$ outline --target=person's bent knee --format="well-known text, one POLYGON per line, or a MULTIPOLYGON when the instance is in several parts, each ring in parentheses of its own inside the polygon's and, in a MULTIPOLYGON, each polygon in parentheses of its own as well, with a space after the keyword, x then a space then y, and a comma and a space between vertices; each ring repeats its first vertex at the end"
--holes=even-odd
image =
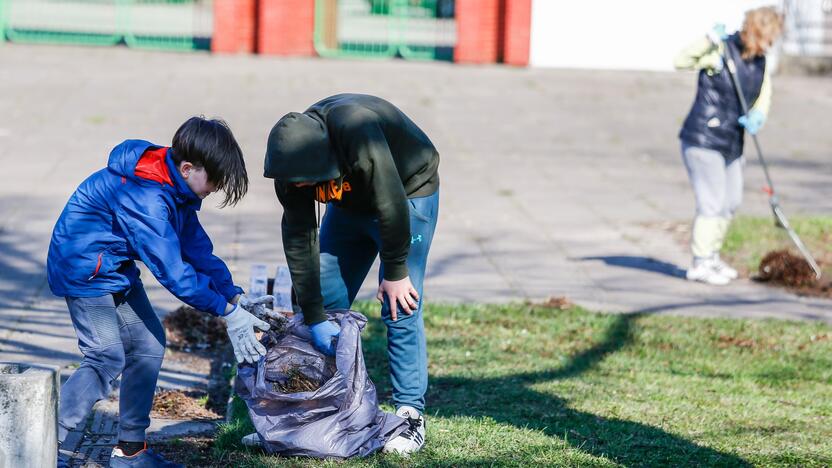
POLYGON ((118 377, 124 368, 126 363, 126 357, 123 349, 120 343, 103 348, 100 348, 86 353, 82 364, 93 368, 104 376, 107 381, 113 381, 118 377))
POLYGON ((150 346, 142 350, 141 354, 146 357, 162 360, 165 356, 166 340, 162 338, 161 342, 157 341, 150 346))
POLYGON ((394 321, 387 307, 386 306, 382 312, 383 321, 389 328, 404 329, 410 329, 416 327, 418 324, 418 318, 421 312, 421 308, 416 310, 411 314, 408 314, 400 308, 397 313, 397 320, 394 321))

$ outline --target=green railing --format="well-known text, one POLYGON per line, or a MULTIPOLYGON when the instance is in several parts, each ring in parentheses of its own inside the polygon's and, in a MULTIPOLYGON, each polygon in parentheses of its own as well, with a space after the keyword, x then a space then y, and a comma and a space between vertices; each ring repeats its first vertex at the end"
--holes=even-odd
POLYGON ((9 41, 27 43, 50 43, 106 46, 125 42, 129 47, 172 50, 190 50, 196 47, 196 37, 211 36, 212 12, 210 1, 202 0, 0 0, 0 25, 9 41))
POLYGON ((314 42, 316 50, 323 57, 334 57, 387 58, 397 56, 409 59, 426 60, 437 58, 437 50, 452 47, 455 42, 455 25, 447 6, 451 0, 316 0, 314 42))
POLYGON ((6 4, 5 0, 0 0, 0 45, 5 41, 5 12, 6 4))
POLYGON ((38 0, 4 0, 5 34, 9 41, 31 43, 51 43, 93 45, 112 45, 121 41, 122 36, 119 32, 119 16, 121 12, 117 0, 81 2, 38 0))

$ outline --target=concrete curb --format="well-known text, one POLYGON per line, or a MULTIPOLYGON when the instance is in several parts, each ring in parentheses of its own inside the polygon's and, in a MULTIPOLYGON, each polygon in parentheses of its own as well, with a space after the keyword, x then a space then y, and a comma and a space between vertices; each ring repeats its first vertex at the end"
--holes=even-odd
POLYGON ((38 364, 7 362, 0 362, 0 468, 13 468, 25 466, 57 466, 57 420, 59 397, 60 376, 58 367, 38 364))

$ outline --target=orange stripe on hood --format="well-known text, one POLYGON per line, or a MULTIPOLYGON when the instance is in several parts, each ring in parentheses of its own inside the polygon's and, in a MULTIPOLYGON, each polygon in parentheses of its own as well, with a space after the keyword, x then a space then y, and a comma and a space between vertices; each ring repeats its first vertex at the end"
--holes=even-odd
POLYGON ((137 177, 157 182, 161 184, 167 184, 173 187, 173 183, 165 159, 168 147, 161 147, 163 148, 149 149, 142 155, 137 164, 134 173, 137 177))

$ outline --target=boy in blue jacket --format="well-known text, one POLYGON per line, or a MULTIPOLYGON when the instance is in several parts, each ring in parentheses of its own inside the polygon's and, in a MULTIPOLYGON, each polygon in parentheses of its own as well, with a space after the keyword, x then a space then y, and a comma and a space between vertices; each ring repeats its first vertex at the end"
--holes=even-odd
POLYGON ((250 313, 259 301, 248 299, 234 282, 226 264, 212 253, 213 245, 196 217, 203 199, 220 189, 226 195, 221 206, 234 205, 247 193, 248 180, 242 152, 226 122, 192 117, 177 130, 170 148, 139 140, 128 140, 112 149, 107 167, 91 175, 72 194, 53 230, 47 261, 48 282, 53 293, 66 299, 83 357, 79 367, 63 385, 60 401, 58 441, 62 442, 69 431, 85 421, 95 403, 109 394, 113 382, 121 374, 118 444, 111 455, 110 466, 176 466, 146 448, 145 432, 166 344, 164 330, 146 296, 135 261, 140 259, 164 287, 191 307, 224 317, 237 361, 256 362, 266 351, 256 340, 254 326, 265 331, 269 326, 250 313))

